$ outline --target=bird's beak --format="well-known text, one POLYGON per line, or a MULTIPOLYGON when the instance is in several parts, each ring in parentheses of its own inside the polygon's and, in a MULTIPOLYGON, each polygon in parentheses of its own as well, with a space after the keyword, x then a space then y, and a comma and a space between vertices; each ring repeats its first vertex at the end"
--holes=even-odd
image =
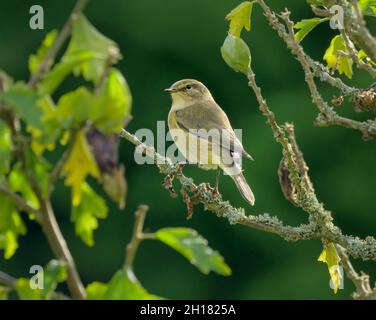
POLYGON ((167 88, 163 90, 167 92, 169 93, 173 93, 179 91, 175 88, 167 88))

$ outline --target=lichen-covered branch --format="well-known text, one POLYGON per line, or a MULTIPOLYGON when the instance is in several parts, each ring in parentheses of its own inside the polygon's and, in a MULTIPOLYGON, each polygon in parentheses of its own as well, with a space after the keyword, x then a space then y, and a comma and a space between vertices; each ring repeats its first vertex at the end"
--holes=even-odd
MULTIPOLYGON (((145 145, 135 136, 123 128, 120 133, 120 137, 124 138, 136 146, 137 152, 144 153, 153 158, 155 164, 163 175, 171 177, 179 181, 181 186, 193 199, 195 203, 200 203, 204 205, 204 209, 213 213, 220 217, 226 218, 232 224, 240 224, 255 229, 275 234, 287 240, 292 241, 316 239, 324 238, 332 242, 337 243, 344 247, 351 256, 365 260, 376 260, 376 239, 369 237, 362 239, 353 236, 343 235, 337 227, 329 228, 322 228, 314 221, 296 227, 285 225, 277 218, 268 214, 254 215, 246 215, 244 208, 234 208, 228 201, 224 201, 221 195, 216 193, 212 187, 206 183, 196 185, 192 179, 183 175, 181 167, 173 164, 170 159, 164 157, 155 151, 153 147, 145 145)), ((315 212, 311 213, 315 216, 315 212)))
POLYGON ((353 299, 372 300, 376 300, 376 287, 371 288, 369 276, 362 272, 360 276, 355 270, 346 252, 342 247, 337 245, 336 248, 341 260, 341 264, 345 272, 347 277, 352 281, 357 291, 353 293, 353 299))
POLYGON ((376 135, 376 120, 370 120, 363 122, 343 117, 337 114, 333 107, 328 104, 322 97, 318 90, 314 80, 315 74, 318 74, 322 80, 329 82, 349 94, 350 92, 355 93, 358 91, 346 87, 339 81, 325 74, 319 64, 315 63, 304 51, 296 39, 293 28, 293 24, 289 17, 290 13, 287 9, 280 15, 284 22, 285 22, 286 26, 280 22, 275 13, 267 6, 263 0, 256 0, 261 7, 271 27, 276 30, 279 36, 283 39, 287 46, 295 56, 300 63, 305 74, 305 80, 310 90, 313 101, 319 110, 321 112, 314 123, 318 126, 323 126, 336 125, 361 131, 364 139, 368 139, 376 135))

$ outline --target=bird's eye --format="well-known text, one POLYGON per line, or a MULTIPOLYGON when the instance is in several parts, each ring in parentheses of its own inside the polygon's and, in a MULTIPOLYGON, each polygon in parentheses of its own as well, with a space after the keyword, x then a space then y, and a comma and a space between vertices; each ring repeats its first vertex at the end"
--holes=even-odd
POLYGON ((186 85, 186 89, 190 90, 192 87, 191 85, 186 85))

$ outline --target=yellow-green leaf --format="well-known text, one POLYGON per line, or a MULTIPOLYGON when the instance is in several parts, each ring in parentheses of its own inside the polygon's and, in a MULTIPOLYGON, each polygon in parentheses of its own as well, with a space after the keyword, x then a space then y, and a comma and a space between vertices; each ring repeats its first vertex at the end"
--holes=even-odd
POLYGON ((99 170, 96 162, 86 138, 85 133, 82 129, 77 134, 71 151, 68 159, 63 167, 62 172, 66 174, 65 185, 72 187, 72 204, 77 207, 81 201, 81 194, 82 186, 88 174, 97 178, 99 175, 99 170))
POLYGON ((120 72, 116 69, 112 68, 109 73, 108 77, 106 80, 94 102, 89 117, 94 123, 97 128, 104 133, 117 133, 124 125, 126 117, 130 115, 132 97, 127 82, 120 72))
POLYGON ((12 147, 11 136, 11 132, 8 126, 1 120, 0 121, 0 176, 4 174, 8 173, 12 156, 12 147))
POLYGON ((333 289, 334 293, 337 293, 337 291, 340 286, 342 278, 339 266, 340 258, 338 254, 334 244, 330 243, 324 246, 324 248, 318 259, 318 261, 320 261, 327 264, 331 280, 333 285, 333 289))
POLYGON ((235 36, 240 37, 243 27, 248 31, 250 31, 251 26, 251 22, 250 22, 253 4, 253 2, 247 1, 245 1, 232 10, 226 17, 226 20, 230 21, 229 32, 231 34, 235 36))
POLYGON ((30 279, 24 278, 18 278, 16 284, 16 291, 18 295, 21 300, 42 300, 43 298, 43 290, 38 288, 31 288, 30 283, 30 279))
POLYGON ((77 206, 73 205, 71 217, 72 222, 74 222, 75 226, 75 232, 82 240, 86 245, 90 246, 94 245, 93 231, 98 228, 98 218, 102 219, 106 218, 108 213, 108 209, 106 205, 104 200, 86 183, 81 183, 81 201, 77 206))
POLYGON ((340 55, 338 51, 341 51, 345 53, 348 53, 346 46, 343 39, 341 35, 336 35, 331 41, 330 45, 327 49, 324 55, 323 59, 327 62, 327 66, 332 69, 337 69, 340 74, 344 73, 347 77, 351 79, 353 72, 352 67, 353 61, 349 58, 345 56, 340 55))
POLYGON ((9 259, 13 256, 18 247, 18 236, 26 234, 26 228, 22 219, 20 215, 16 210, 15 205, 9 198, 1 194, 0 195, 0 201, 1 205, 0 216, 0 249, 4 249, 4 258, 9 259))
POLYGON ((315 17, 315 18, 308 19, 304 19, 300 21, 294 25, 294 28, 299 30, 295 35, 296 38, 298 42, 302 41, 308 34, 310 32, 318 25, 323 22, 329 20, 329 18, 319 18, 315 17))

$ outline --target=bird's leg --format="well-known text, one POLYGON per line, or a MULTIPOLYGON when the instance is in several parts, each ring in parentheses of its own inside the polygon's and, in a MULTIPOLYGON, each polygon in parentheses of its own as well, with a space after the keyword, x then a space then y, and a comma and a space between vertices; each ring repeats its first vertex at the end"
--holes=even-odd
POLYGON ((221 170, 218 166, 216 174, 216 179, 215 183, 214 192, 215 194, 219 194, 219 184, 220 170, 221 170))

